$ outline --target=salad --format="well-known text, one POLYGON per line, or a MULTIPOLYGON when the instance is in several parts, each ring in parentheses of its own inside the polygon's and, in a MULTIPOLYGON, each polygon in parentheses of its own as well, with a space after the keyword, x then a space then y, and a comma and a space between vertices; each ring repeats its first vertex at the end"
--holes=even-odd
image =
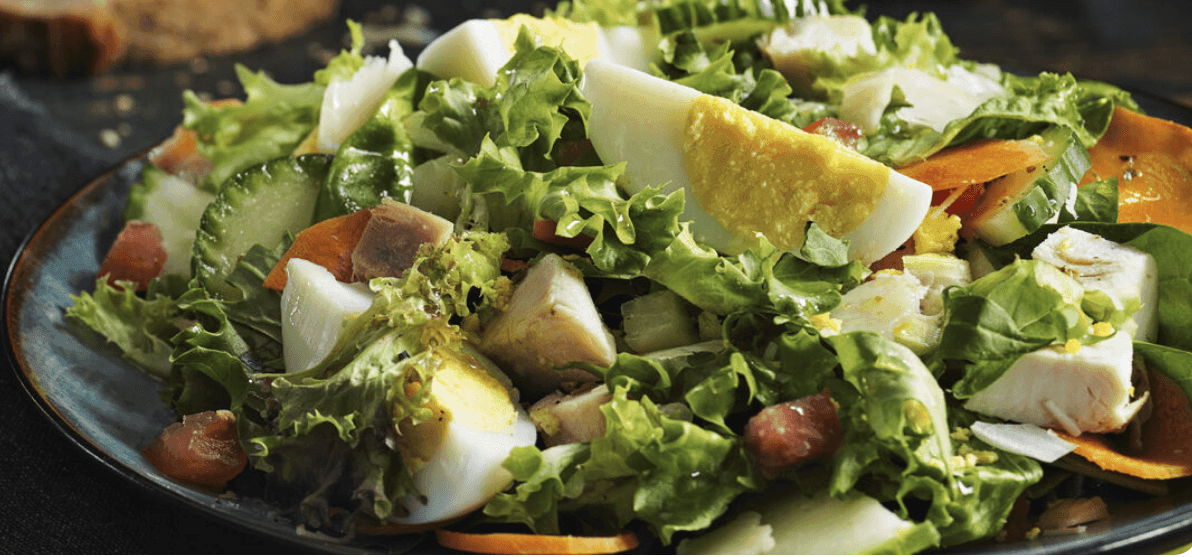
POLYGON ((480 552, 615 552, 633 549, 644 537, 685 553, 905 553, 1075 529, 1114 512, 1102 498, 1080 489, 1086 476, 1150 495, 1192 472, 1192 354, 1187 183, 1192 130, 1140 114, 1129 94, 1111 85, 1050 73, 1024 77, 961 58, 933 14, 869 21, 841 1, 697 0, 563 2, 545 16, 469 21, 444 34, 411 61, 394 40, 387 56, 364 56, 362 28, 350 22, 353 43, 307 83, 285 85, 238 67, 247 99, 209 103, 188 92, 182 126, 156 152, 127 199, 126 224, 100 269, 93 292, 79 292, 67 314, 117 345, 125 358, 163 381, 163 397, 180 416, 143 454, 163 473, 180 481, 270 500, 305 528, 337 537, 434 529, 443 545, 480 552))

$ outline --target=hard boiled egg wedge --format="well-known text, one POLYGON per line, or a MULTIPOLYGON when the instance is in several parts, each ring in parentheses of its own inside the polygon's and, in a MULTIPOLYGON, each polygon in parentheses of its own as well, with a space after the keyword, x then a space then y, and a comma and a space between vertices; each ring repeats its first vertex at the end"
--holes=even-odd
POLYGON ((723 99, 623 66, 592 59, 585 71, 583 93, 592 105, 588 134, 597 153, 606 164, 626 162, 627 189, 633 194, 648 186, 663 186, 664 193, 685 189, 686 202, 683 216, 697 240, 725 253, 736 253, 756 245, 759 232, 781 250, 798 250, 802 245, 808 221, 815 221, 828 235, 849 241, 849 257, 870 264, 896 249, 912 235, 927 213, 933 189, 863 156, 827 137, 811 134, 723 99))
POLYGON ((425 48, 417 59, 417 67, 444 79, 458 77, 490 88, 495 82, 498 70, 508 62, 514 53, 514 43, 523 25, 536 35, 542 45, 561 48, 582 65, 596 57, 640 69, 647 69, 651 61, 649 53, 657 43, 657 39, 650 40, 651 31, 646 28, 624 26, 604 28, 595 23, 579 23, 557 18, 538 18, 525 14, 520 14, 504 20, 480 19, 466 21, 439 37, 425 48))
POLYGON ((345 322, 361 314, 371 306, 374 295, 364 283, 347 284, 339 282, 331 272, 318 264, 298 258, 291 258, 286 265, 287 281, 281 297, 283 354, 287 370, 293 372, 308 369, 323 360, 333 347, 345 322))
POLYGON ((432 401, 429 406, 434 414, 430 420, 415 424, 407 420, 398 424, 398 450, 402 453, 403 461, 413 472, 414 485, 421 495, 404 498, 398 502, 409 511, 408 515, 394 520, 407 524, 424 524, 448 520, 476 510, 509 485, 513 478, 501 465, 515 447, 534 446, 537 438, 536 430, 527 413, 517 402, 517 395, 508 378, 492 362, 470 348, 458 349, 438 349, 435 354, 438 363, 430 383, 432 401))

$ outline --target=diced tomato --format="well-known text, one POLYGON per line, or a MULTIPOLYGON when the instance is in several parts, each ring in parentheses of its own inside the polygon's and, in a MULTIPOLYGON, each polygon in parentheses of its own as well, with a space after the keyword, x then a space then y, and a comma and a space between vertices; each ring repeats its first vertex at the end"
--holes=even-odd
POLYGON ((854 150, 858 148, 860 138, 864 135, 862 128, 853 123, 830 117, 817 120, 802 129, 807 132, 832 138, 849 148, 854 150))
POLYGON ((829 392, 825 389, 821 393, 767 407, 751 418, 745 427, 744 438, 745 448, 753 458, 758 471, 772 479, 788 469, 793 469, 820 458, 830 456, 843 444, 843 430, 829 392))
MULTIPOLYGON (((984 184, 974 184, 966 187, 965 191, 950 205, 945 210, 947 213, 957 215, 962 217, 970 213, 977 203, 985 189, 984 184)), ((931 204, 934 208, 947 200, 957 190, 939 190, 934 192, 931 204)))
POLYGON ((204 486, 221 487, 241 472, 247 464, 247 456, 240 444, 233 414, 225 409, 184 416, 183 422, 171 424, 141 454, 163 474, 174 479, 204 486))
POLYGON ((161 274, 168 256, 162 234, 155 224, 134 220, 127 223, 110 249, 100 267, 98 276, 102 277, 106 275, 108 283, 116 288, 120 288, 115 281, 130 281, 136 284, 136 291, 146 290, 150 281, 161 274))

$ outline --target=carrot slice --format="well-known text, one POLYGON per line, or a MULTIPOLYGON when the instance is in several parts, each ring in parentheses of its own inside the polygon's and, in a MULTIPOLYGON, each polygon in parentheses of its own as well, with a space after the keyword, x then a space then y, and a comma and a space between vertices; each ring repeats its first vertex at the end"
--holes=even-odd
POLYGON ((1106 133, 1090 151, 1092 170, 1085 178, 1085 182, 1112 177, 1119 177, 1119 222, 1151 222, 1170 225, 1192 234, 1192 129, 1169 121, 1142 115, 1117 106, 1106 133))
POLYGON ((136 291, 146 291, 150 281, 161 274, 168 257, 163 241, 163 237, 158 227, 151 223, 133 220, 127 222, 107 254, 98 271, 98 276, 102 277, 106 275, 108 284, 117 289, 122 289, 116 281, 130 281, 136 284, 136 291))
POLYGON ((625 532, 617 535, 604 537, 587 537, 552 535, 502 533, 482 534, 463 533, 445 530, 436 530, 436 540, 445 547, 457 550, 483 554, 518 554, 527 555, 560 554, 576 555, 581 554, 610 554, 631 550, 639 544, 637 536, 632 532, 625 532))
POLYGON ((352 265, 351 256, 369 221, 371 213, 371 209, 364 209, 354 213, 328 219, 310 226, 297 235, 293 243, 265 279, 264 287, 280 291, 284 289, 288 279, 285 268, 289 260, 296 257, 322 266, 327 269, 341 282, 350 282, 352 278, 352 265))
POLYGON ((1038 143, 1030 140, 1008 140, 992 139, 972 142, 944 149, 921 161, 899 168, 898 172, 929 185, 935 190, 949 190, 987 182, 1019 170, 1044 163, 1047 155, 1038 143))
POLYGON ((1192 475, 1192 407, 1180 386, 1161 372, 1149 371, 1152 414, 1143 427, 1142 453, 1130 455, 1119 453, 1104 436, 1086 433, 1076 438, 1062 432, 1057 432, 1060 437, 1078 445, 1074 452, 1106 470, 1122 473, 1141 478, 1158 480, 1178 478, 1192 475))

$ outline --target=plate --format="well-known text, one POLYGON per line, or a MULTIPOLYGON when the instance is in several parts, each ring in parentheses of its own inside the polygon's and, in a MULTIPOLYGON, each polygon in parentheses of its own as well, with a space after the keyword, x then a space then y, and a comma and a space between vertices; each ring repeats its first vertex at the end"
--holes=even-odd
MULTIPOLYGON (((314 551, 349 552, 403 552, 434 549, 425 535, 363 537, 342 541, 310 533, 264 502, 226 496, 186 486, 163 476, 139 454, 176 416, 157 395, 163 385, 121 359, 119 353, 94 333, 64 318, 72 294, 93 288, 99 264, 122 225, 121 215, 129 186, 138 180, 146 159, 139 155, 85 185, 28 236, 11 265, 5 282, 3 300, 12 367, 31 398, 60 431, 93 458, 133 484, 238 528, 314 551)), ((1166 551, 1192 541, 1192 482, 1174 481, 1171 495, 1142 501, 1104 523, 1077 534, 1044 536, 1034 541, 949 548, 967 553, 1150 553, 1166 551)), ((1134 91, 1143 109, 1153 115, 1192 125, 1192 108, 1134 91)))

